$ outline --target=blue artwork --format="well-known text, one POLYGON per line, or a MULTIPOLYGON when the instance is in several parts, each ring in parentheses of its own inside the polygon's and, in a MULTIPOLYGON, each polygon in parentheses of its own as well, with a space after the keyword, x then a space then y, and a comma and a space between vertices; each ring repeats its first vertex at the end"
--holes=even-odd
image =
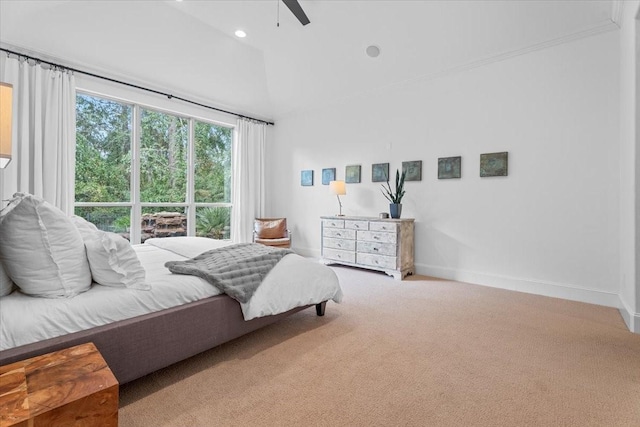
POLYGON ((322 169, 322 185, 329 185, 330 181, 334 181, 336 176, 336 168, 324 168, 326 169, 322 169))
POLYGON ((314 171, 312 170, 302 170, 301 173, 301 185, 304 186, 313 186, 314 184, 313 177, 314 179, 314 171))

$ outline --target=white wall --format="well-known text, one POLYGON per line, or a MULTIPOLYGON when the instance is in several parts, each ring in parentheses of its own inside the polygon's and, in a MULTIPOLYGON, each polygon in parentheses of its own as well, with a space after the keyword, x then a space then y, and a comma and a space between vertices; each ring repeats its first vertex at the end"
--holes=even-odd
POLYGON ((6 2, 2 1, 0 17, 0 45, 7 48, 65 65, 158 90, 260 118, 270 113, 272 108, 267 88, 264 58, 262 52, 239 41, 231 35, 220 32, 180 12, 168 2, 152 1, 127 2, 126 6, 107 1, 54 1, 6 2))
POLYGON ((621 303, 620 312, 631 330, 640 333, 640 265, 638 260, 640 237, 640 211, 638 193, 640 189, 640 163, 640 153, 638 149, 638 129, 637 104, 639 100, 638 94, 637 77, 638 45, 636 39, 638 30, 636 16, 640 2, 635 0, 631 2, 622 2, 622 14, 620 36, 620 228, 620 260, 621 282, 620 295, 621 303))
POLYGON ((618 32, 609 32, 436 79, 393 86, 327 107, 278 119, 270 143, 268 181, 269 214, 286 216, 294 232, 294 248, 305 254, 319 256, 321 215, 338 213, 337 201, 320 182, 321 168, 336 167, 338 180, 344 178, 345 165, 362 164, 363 183, 348 185, 343 201, 346 215, 377 216, 379 212, 388 211, 388 203, 380 193, 380 185, 371 183, 371 163, 389 162, 393 173, 402 161, 423 160, 423 181, 407 183, 402 216, 416 218, 416 265, 418 273, 608 305, 618 306, 619 285, 619 139, 618 32), (509 151, 509 177, 479 178, 479 154, 498 151, 509 151), (437 180, 437 158, 462 155, 462 180, 437 180), (315 170, 315 186, 300 187, 300 170, 315 170))

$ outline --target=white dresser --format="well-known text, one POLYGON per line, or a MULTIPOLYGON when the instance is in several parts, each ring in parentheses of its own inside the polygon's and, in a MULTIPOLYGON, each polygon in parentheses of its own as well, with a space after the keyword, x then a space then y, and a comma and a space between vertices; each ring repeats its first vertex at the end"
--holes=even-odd
POLYGON ((325 264, 335 263, 382 271, 398 280, 415 272, 414 263, 414 219, 383 219, 364 217, 351 217, 323 216, 321 244, 322 255, 321 262, 325 264))

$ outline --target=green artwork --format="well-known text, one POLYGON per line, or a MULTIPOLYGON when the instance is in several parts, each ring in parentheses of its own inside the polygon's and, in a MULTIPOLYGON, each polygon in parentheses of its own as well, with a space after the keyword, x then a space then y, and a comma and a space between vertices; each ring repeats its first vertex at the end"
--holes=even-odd
POLYGON ((409 161, 405 162, 402 162, 402 172, 406 174, 405 181, 421 181, 422 177, 422 161, 409 161))
POLYGON ((349 165, 351 166, 346 166, 345 175, 345 182, 348 183, 360 183, 361 181, 361 166, 359 165, 349 165))
POLYGON ((372 182, 387 182, 389 173, 389 163, 384 163, 380 164, 372 164, 372 182))
POLYGON ((491 153, 481 154, 480 161, 480 177, 507 176, 508 174, 508 152, 499 152, 495 153, 491 153))
POLYGON ((438 158, 438 179, 446 179, 461 178, 461 156, 456 157, 438 158))

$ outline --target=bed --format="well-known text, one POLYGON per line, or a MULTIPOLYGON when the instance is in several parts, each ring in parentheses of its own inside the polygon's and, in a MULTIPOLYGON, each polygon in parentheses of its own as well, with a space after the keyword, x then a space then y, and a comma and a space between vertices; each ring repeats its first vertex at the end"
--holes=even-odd
POLYGON ((146 273, 146 283, 150 286, 149 290, 117 288, 93 284, 90 289, 71 298, 36 298, 16 291, 0 298, 0 365, 87 342, 94 342, 121 385, 275 322, 298 311, 315 306, 317 315, 323 315, 327 300, 340 302, 342 294, 337 278, 330 268, 295 254, 288 254, 269 272, 248 302, 241 303, 220 292, 217 288, 199 277, 173 274, 163 265, 168 261, 186 260, 211 249, 222 248, 231 243, 196 237, 175 237, 149 240, 143 244, 132 246, 146 273))

